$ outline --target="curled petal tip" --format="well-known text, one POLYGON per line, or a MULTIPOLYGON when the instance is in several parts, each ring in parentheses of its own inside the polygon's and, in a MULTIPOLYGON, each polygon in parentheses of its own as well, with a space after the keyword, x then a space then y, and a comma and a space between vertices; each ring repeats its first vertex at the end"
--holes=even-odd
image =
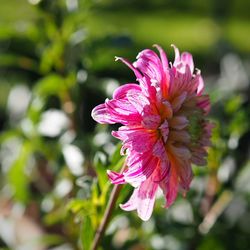
POLYGON ((115 57, 115 61, 121 60, 123 58, 116 56, 115 57))
POLYGON ((152 48, 153 47, 158 48, 159 47, 161 47, 157 44, 153 44, 152 48))
POLYGON ((196 74, 200 74, 199 75, 201 74, 201 70, 197 68, 195 68, 196 74))

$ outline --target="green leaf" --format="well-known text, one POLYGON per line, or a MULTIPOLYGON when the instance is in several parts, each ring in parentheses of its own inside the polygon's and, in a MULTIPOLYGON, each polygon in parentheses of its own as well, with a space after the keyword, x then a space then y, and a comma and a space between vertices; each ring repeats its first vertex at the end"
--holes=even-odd
POLYGON ((63 78, 56 74, 51 74, 41 80, 37 83, 34 92, 39 96, 47 97, 49 95, 59 94, 60 92, 65 90, 66 88, 65 82, 63 78))
POLYGON ((96 172, 97 172, 98 180, 101 190, 105 187, 108 181, 106 169, 106 156, 105 154, 101 152, 97 152, 95 155, 94 160, 94 164, 96 172))
POLYGON ((86 216, 81 226, 80 237, 81 245, 83 250, 89 250, 91 246, 91 244, 93 240, 94 234, 94 230, 92 225, 91 220, 89 216, 86 216))
POLYGON ((51 234, 45 234, 40 237, 36 238, 34 241, 34 243, 39 243, 47 246, 48 247, 52 245, 56 245, 63 244, 64 240, 63 236, 61 236, 57 234, 53 234, 49 233, 51 234))
POLYGON ((26 169, 27 163, 31 154, 32 148, 29 142, 25 141, 23 144, 19 155, 12 165, 7 175, 8 180, 14 192, 14 197, 21 202, 27 202, 29 194, 28 185, 29 185, 29 181, 28 176, 25 171, 26 171, 26 169))
POLYGON ((111 164, 109 165, 114 165, 121 159, 121 155, 120 152, 122 144, 120 143, 119 142, 116 146, 116 148, 114 152, 110 158, 110 162, 111 164))
POLYGON ((76 214, 80 212, 84 215, 89 215, 91 213, 92 209, 91 210, 92 204, 91 205, 90 201, 86 200, 76 199, 72 199, 67 205, 66 209, 68 210, 66 211, 70 211, 75 214, 76 214))
POLYGON ((235 190, 239 192, 248 193, 249 195, 250 191, 250 184, 249 180, 250 176, 250 161, 248 161, 245 166, 243 166, 236 178, 235 183, 235 190))
POLYGON ((48 226, 51 226, 56 224, 59 223, 64 220, 66 214, 65 213, 64 207, 59 207, 57 208, 51 212, 46 214, 43 218, 43 223, 48 226))

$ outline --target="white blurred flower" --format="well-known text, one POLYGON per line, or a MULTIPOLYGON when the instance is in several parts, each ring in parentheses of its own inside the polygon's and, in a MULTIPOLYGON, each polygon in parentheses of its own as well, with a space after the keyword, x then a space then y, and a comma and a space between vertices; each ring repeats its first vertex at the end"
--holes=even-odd
POLYGON ((83 170, 84 157, 81 151, 77 146, 68 144, 63 146, 63 150, 62 150, 67 166, 68 164, 69 169, 73 175, 78 176, 82 175, 84 171, 83 170))
POLYGON ((51 137, 55 137, 59 135, 64 130, 68 128, 69 124, 69 120, 65 113, 59 110, 54 109, 50 109, 42 114, 41 120, 38 126, 38 129, 39 133, 45 136, 51 137))

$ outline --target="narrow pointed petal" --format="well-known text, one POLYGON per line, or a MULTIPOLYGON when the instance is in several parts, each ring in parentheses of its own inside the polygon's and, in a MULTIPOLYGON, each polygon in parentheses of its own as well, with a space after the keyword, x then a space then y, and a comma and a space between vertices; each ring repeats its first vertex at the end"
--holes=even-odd
POLYGON ((163 69, 165 72, 165 74, 169 66, 168 64, 168 60, 165 52, 164 51, 159 45, 156 44, 152 46, 156 47, 160 54, 162 65, 163 69))
POLYGON ((171 44, 171 47, 175 48, 174 49, 175 55, 175 59, 173 65, 173 66, 177 66, 177 65, 180 61, 181 60, 180 55, 179 49, 173 44, 171 44))
POLYGON ((142 77, 142 76, 140 72, 127 60, 121 57, 115 57, 116 62, 117 61, 119 60, 121 61, 131 69, 134 73, 138 80, 139 79, 142 77))
POLYGON ((194 69, 194 65, 193 58, 191 54, 187 52, 183 52, 181 55, 181 60, 183 63, 184 64, 188 65, 190 69, 191 73, 193 73, 194 69))
POLYGON ((204 89, 204 81, 201 75, 200 74, 200 69, 197 73, 196 77, 197 79, 197 95, 201 95, 204 89))

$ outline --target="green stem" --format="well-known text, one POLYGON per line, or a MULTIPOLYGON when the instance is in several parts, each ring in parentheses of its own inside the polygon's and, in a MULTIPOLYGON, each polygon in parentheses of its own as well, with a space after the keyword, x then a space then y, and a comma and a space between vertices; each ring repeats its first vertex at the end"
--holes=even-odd
MULTIPOLYGON (((121 189, 121 185, 115 185, 111 193, 103 218, 96 232, 93 243, 91 247, 91 250, 97 250, 97 249, 102 238, 104 234, 108 224, 113 210, 121 189)), ((122 173, 125 170, 126 164, 124 164, 121 170, 122 173)))

